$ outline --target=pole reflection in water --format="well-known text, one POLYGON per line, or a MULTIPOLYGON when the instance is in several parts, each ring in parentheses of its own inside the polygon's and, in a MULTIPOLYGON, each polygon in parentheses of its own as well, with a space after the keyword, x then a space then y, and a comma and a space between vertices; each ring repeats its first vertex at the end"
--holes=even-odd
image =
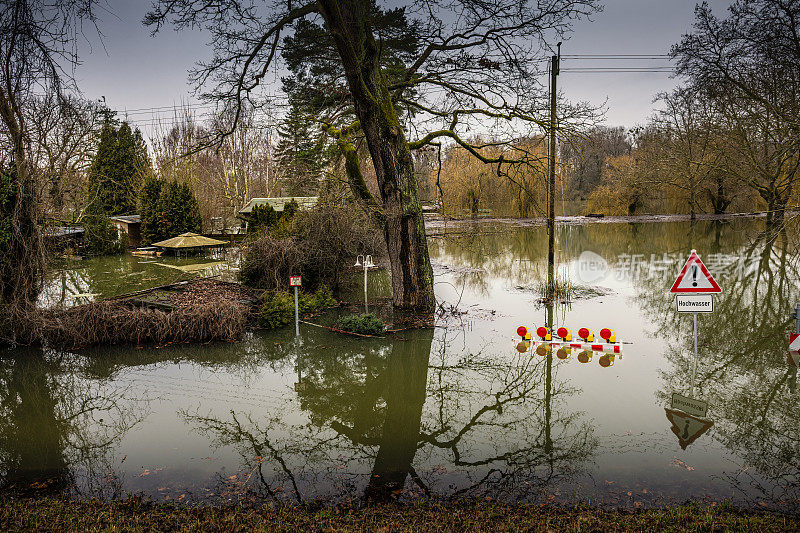
MULTIPOLYGON (((432 236, 429 249, 436 265, 437 297, 453 305, 432 330, 406 331, 384 339, 351 338, 316 328, 303 330, 302 345, 293 342, 294 329, 249 333, 242 343, 97 349, 80 356, 41 354, 45 366, 29 363, 19 351, 0 361, 0 475, 5 486, 31 485, 49 477, 53 487, 80 486, 90 467, 98 481, 117 470, 120 490, 160 500, 190 494, 193 499, 216 504, 238 498, 296 502, 403 499, 422 495, 572 503, 588 501, 630 508, 706 498, 796 511, 800 492, 800 428, 797 415, 797 366, 787 359, 785 334, 794 327, 789 315, 800 296, 797 231, 764 231, 763 220, 733 220, 729 223, 599 224, 572 227, 559 263, 570 269, 589 250, 607 265, 591 283, 585 280, 569 308, 540 306, 538 286, 545 268, 546 236, 541 228, 497 226, 457 227, 455 234, 432 236), (674 279, 678 250, 697 249, 725 289, 712 316, 698 316, 698 346, 701 356, 692 381, 691 322, 677 318, 672 297, 663 295, 674 279), (521 323, 614 326, 628 342, 623 366, 619 356, 522 342, 514 349, 507 336, 521 323), (82 401, 109 398, 95 388, 126 387, 153 400, 149 416, 106 448, 114 433, 108 421, 125 420, 101 409, 79 423, 82 401), (713 426, 683 452, 663 417, 675 391, 708 402, 713 426), (28 449, 39 445, 37 464, 28 449), (105 468, 106 457, 115 454, 115 464, 105 468)), ((168 269, 104 259, 84 261, 53 289, 56 301, 68 294, 135 290, 123 285, 168 269)), ((370 295, 390 286, 384 270, 370 280, 370 295)), ((358 270, 351 300, 359 304, 363 278, 358 270)), ((684 421, 675 428, 688 439, 692 430, 684 421)))
POLYGON ((592 427, 581 420, 581 414, 569 411, 563 399, 577 391, 557 379, 552 356, 533 359, 530 354, 502 355, 495 353, 467 352, 457 361, 448 353, 455 341, 455 330, 424 329, 404 332, 404 338, 349 340, 341 351, 328 350, 331 339, 310 340, 297 365, 303 369, 303 386, 298 393, 301 407, 308 415, 310 424, 294 425, 277 411, 266 419, 234 411, 226 419, 185 413, 186 421, 220 444, 236 444, 244 463, 240 471, 254 470, 259 475, 248 478, 259 482, 248 489, 268 498, 306 500, 322 497, 334 500, 353 498, 380 501, 419 495, 510 497, 535 501, 545 497, 543 491, 580 473, 596 446, 592 427), (276 488, 291 486, 291 496, 276 488), (316 349, 315 342, 325 343, 325 349, 316 349), (487 390, 485 379, 496 385, 487 390))

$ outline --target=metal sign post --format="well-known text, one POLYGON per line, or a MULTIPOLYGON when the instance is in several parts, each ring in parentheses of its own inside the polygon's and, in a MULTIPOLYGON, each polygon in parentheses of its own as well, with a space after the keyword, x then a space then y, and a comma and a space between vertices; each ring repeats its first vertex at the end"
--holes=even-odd
POLYGON ((713 294, 721 292, 721 288, 705 266, 695 250, 691 250, 689 257, 671 288, 670 292, 676 295, 676 310, 680 313, 693 313, 693 340, 694 356, 692 368, 692 394, 694 394, 695 381, 698 358, 698 334, 697 317, 699 312, 709 313, 713 312, 714 304, 713 294))
POLYGON ((302 286, 302 276, 290 276, 289 281, 290 286, 294 287, 295 318, 295 322, 296 336, 299 336, 299 304, 298 287, 302 286))
POLYGON ((296 336, 299 336, 299 308, 298 287, 295 285, 294 290, 295 317, 296 336))
POLYGON ((796 329, 796 333, 800 334, 800 303, 798 303, 797 302, 795 311, 796 329))

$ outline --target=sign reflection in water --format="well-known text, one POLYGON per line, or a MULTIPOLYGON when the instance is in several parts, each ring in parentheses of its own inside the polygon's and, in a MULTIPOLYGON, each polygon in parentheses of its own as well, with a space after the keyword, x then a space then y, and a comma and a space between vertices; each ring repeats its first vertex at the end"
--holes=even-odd
MULTIPOLYGON (((663 416, 673 391, 686 391, 692 373, 688 322, 680 320, 664 287, 673 281, 674 268, 630 280, 611 276, 583 288, 573 304, 554 309, 551 324, 603 325, 625 333, 625 365, 576 364, 584 353, 549 350, 541 356, 515 351, 506 334, 538 312, 547 323, 547 309, 537 304, 537 284, 545 270, 546 237, 541 228, 468 227, 430 238, 439 298, 468 313, 451 317, 432 330, 406 331, 387 339, 354 339, 316 328, 301 329, 303 342, 297 355, 293 330, 251 334, 240 344, 99 349, 81 355, 44 353, 45 366, 30 366, 27 351, 11 351, 0 362, 0 473, 5 487, 22 484, 22 471, 47 471, 25 479, 54 478, 53 487, 103 487, 104 495, 141 493, 154 499, 220 501, 251 496, 284 500, 379 499, 416 494, 502 498, 506 500, 599 502, 630 507, 696 498, 729 499, 745 505, 797 510, 800 497, 800 420, 797 416, 796 366, 787 363, 786 336, 792 326, 789 316, 799 293, 797 231, 766 231, 762 220, 725 223, 601 224, 560 228, 561 263, 572 266, 585 250, 593 250, 616 269, 613 258, 623 254, 648 256, 694 248, 745 259, 747 271, 713 271, 725 291, 711 315, 697 317, 701 356, 692 397, 707 400, 714 425, 683 452, 663 416), (97 408, 78 415, 87 399, 97 408)), ((131 281, 171 270, 89 260, 65 277, 54 276, 51 294, 123 291, 136 290, 131 281)), ((388 288, 379 271, 370 282, 388 288)), ((357 299, 362 288, 359 278, 352 291, 357 299)))

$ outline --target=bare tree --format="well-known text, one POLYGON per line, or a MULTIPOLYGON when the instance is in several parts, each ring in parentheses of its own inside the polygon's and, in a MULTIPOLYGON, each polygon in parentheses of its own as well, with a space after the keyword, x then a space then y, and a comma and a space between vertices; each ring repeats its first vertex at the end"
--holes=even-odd
POLYGON ((718 104, 692 88, 680 87, 671 92, 659 94, 656 98, 665 106, 654 117, 653 123, 661 134, 662 171, 659 176, 659 181, 683 192, 686 197, 692 219, 696 218, 703 189, 707 191, 716 213, 722 213, 731 201, 726 198, 720 168, 722 163, 721 136, 718 127, 719 115, 718 104), (716 178, 714 188, 710 187, 710 182, 716 178))
POLYGON ((3 306, 4 322, 11 325, 10 338, 26 307, 32 304, 41 287, 44 268, 44 257, 38 220, 38 207, 35 175, 30 159, 30 130, 26 115, 26 107, 37 94, 53 94, 62 102, 66 101, 65 95, 73 88, 71 70, 77 63, 76 38, 82 32, 82 21, 94 22, 91 0, 2 0, 0 10, 0 121, 9 140, 13 165, 9 171, 3 171, 3 236, 4 248, 0 254, 0 300, 3 306))
POLYGON ((678 73, 687 78, 694 89, 704 91, 724 104, 724 108, 736 141, 733 145, 739 156, 732 170, 742 170, 741 178, 758 192, 767 205, 769 218, 782 219, 797 178, 797 161, 800 156, 800 28, 800 3, 793 0, 738 0, 729 7, 728 18, 718 19, 705 2, 696 8, 694 30, 673 47, 671 54, 678 62, 678 73), (744 161, 749 168, 744 169, 741 165, 744 161))
POLYGON ((231 129, 237 126, 243 101, 258 101, 258 89, 277 55, 281 35, 299 20, 321 21, 322 36, 329 40, 339 64, 331 64, 347 82, 342 97, 352 103, 356 120, 342 127, 329 126, 328 133, 338 140, 353 188, 374 211, 383 224, 391 266, 394 306, 432 311, 434 305, 433 282, 412 151, 447 141, 455 142, 501 174, 511 166, 527 164, 528 155, 524 147, 517 148, 513 141, 518 123, 537 128, 543 126, 544 92, 538 81, 541 52, 547 49, 546 42, 568 32, 572 21, 597 11, 596 0, 549 0, 545 2, 506 0, 409 1, 403 14, 413 17, 417 25, 418 53, 406 64, 389 72, 381 61, 384 39, 373 27, 374 0, 322 0, 297 4, 235 1, 218 4, 201 3, 190 0, 159 1, 144 20, 157 31, 170 21, 180 29, 199 26, 211 31, 214 57, 192 73, 194 82, 209 89, 205 96, 235 109, 231 129), (463 138, 463 132, 478 122, 506 134, 509 151, 494 157, 486 157, 463 138), (364 181, 353 140, 362 137, 369 151, 376 174, 380 199, 372 198, 364 181), (400 108, 414 109, 421 130, 402 123, 400 108))

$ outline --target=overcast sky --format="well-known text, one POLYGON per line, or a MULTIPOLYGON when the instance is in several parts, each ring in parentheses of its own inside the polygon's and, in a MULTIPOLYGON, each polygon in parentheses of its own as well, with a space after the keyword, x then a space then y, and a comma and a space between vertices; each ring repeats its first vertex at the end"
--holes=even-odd
MULTIPOLYGON (((198 32, 174 32, 170 27, 153 37, 140 22, 150 5, 149 0, 108 0, 107 9, 101 12, 100 28, 104 35, 103 46, 93 43, 82 55, 83 63, 77 71, 78 82, 87 98, 105 97, 108 105, 117 110, 140 110, 197 101, 187 80, 187 71, 195 61, 209 56, 205 35, 198 32)), ((598 54, 617 55, 642 54, 664 54, 691 26, 696 0, 606 0, 604 11, 593 17, 593 21, 576 23, 573 33, 561 48, 564 55, 598 54)), ((666 60, 579 60, 564 58, 558 85, 568 98, 598 104, 607 103, 606 121, 610 125, 632 126, 645 121, 652 110, 652 99, 657 92, 671 89, 677 82, 666 73, 643 72, 633 73, 569 73, 568 68, 663 66, 668 64, 666 60)), ((129 119, 144 129, 153 119, 153 111, 133 111, 128 114, 129 119)), ((722 17, 731 0, 710 0, 710 5, 722 17)), ((277 73, 273 73, 270 81, 279 82, 277 73)), ((161 111, 163 117, 171 116, 171 112, 161 111)))

